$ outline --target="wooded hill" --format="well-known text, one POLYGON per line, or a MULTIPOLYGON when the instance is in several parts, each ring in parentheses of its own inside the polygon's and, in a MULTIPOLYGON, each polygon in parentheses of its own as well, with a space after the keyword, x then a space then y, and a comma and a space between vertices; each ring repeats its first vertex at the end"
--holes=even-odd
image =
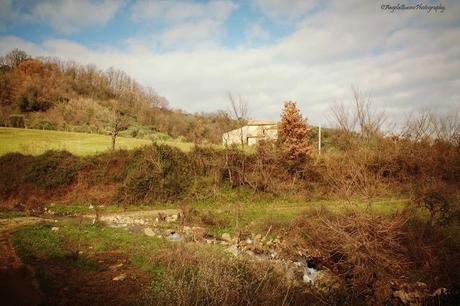
POLYGON ((194 142, 220 143, 222 133, 237 127, 237 122, 231 119, 226 112, 220 111, 213 113, 190 114, 170 107, 166 98, 159 95, 151 88, 142 86, 123 71, 111 68, 104 71, 93 65, 82 65, 72 61, 65 61, 58 58, 39 57, 33 58, 23 51, 16 49, 0 58, 0 125, 5 126, 98 133, 109 133, 114 118, 121 115, 126 123, 124 136, 148 138, 174 138, 194 142))

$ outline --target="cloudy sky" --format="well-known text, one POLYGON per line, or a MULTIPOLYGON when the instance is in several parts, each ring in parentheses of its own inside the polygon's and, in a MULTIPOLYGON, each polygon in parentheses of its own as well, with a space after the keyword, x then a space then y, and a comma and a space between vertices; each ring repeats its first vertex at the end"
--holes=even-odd
POLYGON ((0 0, 0 55, 18 47, 33 55, 54 56, 94 64, 103 69, 114 67, 124 70, 144 85, 150 86, 169 100, 171 106, 192 112, 211 111, 227 108, 227 92, 240 95, 248 101, 252 118, 275 119, 279 117, 282 101, 293 99, 297 101, 303 113, 315 124, 328 124, 328 106, 336 101, 351 102, 351 86, 353 85, 370 94, 376 107, 383 109, 397 121, 403 119, 413 111, 430 108, 446 112, 460 104, 460 1, 386 1, 254 0, 241 1, 231 0, 201 1, 90 0, 22 1, 0 0), (382 5, 394 5, 399 4, 443 5, 446 9, 437 11, 428 9, 398 10, 382 9, 382 5))

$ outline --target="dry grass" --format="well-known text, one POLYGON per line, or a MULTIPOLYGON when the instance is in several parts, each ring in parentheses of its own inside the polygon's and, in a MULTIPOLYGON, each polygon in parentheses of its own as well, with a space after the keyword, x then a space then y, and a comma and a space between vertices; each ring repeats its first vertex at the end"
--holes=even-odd
POLYGON ((170 248, 164 249, 152 258, 152 263, 157 266, 157 276, 153 283, 153 293, 150 298, 149 304, 160 305, 285 305, 316 304, 320 303, 308 289, 304 289, 285 278, 279 269, 267 262, 257 262, 234 258, 215 249, 199 246, 174 245, 170 248))

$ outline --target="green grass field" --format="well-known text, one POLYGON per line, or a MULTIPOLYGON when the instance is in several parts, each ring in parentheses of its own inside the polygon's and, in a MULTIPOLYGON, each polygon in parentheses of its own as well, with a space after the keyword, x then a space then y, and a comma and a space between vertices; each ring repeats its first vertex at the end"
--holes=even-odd
MULTIPOLYGON (((0 127, 0 156, 12 152, 16 152, 29 155, 38 155, 43 153, 48 150, 65 150, 76 155, 82 156, 95 154, 104 152, 109 150, 111 145, 111 137, 107 135, 79 133, 72 132, 41 130, 10 128, 6 128, 0 127)), ((121 137, 117 137, 116 149, 132 149, 152 144, 150 140, 121 137)), ((182 150, 187 151, 191 149, 192 143, 186 143, 166 141, 165 144, 177 147, 182 150)))

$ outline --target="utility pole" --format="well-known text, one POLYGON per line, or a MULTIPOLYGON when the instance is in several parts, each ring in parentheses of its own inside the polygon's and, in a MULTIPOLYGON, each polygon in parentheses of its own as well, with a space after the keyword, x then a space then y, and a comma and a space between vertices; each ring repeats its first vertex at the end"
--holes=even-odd
POLYGON ((318 138, 318 150, 320 156, 321 153, 321 125, 319 125, 318 138))

